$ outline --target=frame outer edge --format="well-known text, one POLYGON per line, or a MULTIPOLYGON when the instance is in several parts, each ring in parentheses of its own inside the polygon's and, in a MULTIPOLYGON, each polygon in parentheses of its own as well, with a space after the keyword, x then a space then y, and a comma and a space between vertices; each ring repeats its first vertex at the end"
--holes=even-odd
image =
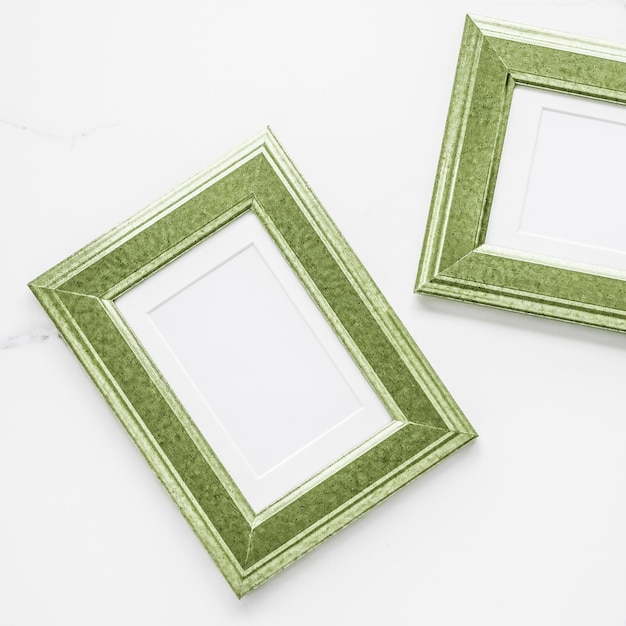
POLYGON ((242 583, 242 596, 277 574, 322 543, 326 539, 337 533, 354 521, 407 485, 423 473, 431 469, 447 457, 477 437, 476 433, 453 432, 448 440, 436 449, 417 459, 410 462, 398 471, 392 473, 373 487, 364 497, 357 498, 340 510, 333 513, 330 519, 321 521, 312 531, 308 530, 302 534, 286 550, 282 551, 258 569, 245 576, 242 583))
POLYGON ((317 227, 319 236, 324 240, 338 262, 357 290, 389 340, 415 378, 421 381, 423 389, 430 401, 437 409, 450 430, 477 436, 477 434, 403 324, 376 285, 374 281, 344 238, 334 222, 271 130, 268 128, 266 148, 288 183, 292 186, 306 212, 317 227), (342 260, 341 251, 346 249, 350 252, 353 261, 349 266, 342 260))
MULTIPOLYGON (((125 397, 110 378, 106 369, 93 354, 89 343, 83 338, 79 328, 68 320, 64 307, 51 288, 37 286, 31 282, 29 287, 60 332, 63 338, 96 386, 105 401, 111 408, 132 441, 176 505, 235 593, 240 597, 244 578, 244 571, 222 542, 219 535, 205 515, 198 509, 193 498, 178 478, 176 473, 160 452, 157 445, 143 427, 141 421, 125 401, 125 397)), ((100 299, 90 296, 85 296, 97 301, 100 299)))
POLYGON ((445 125, 439 161, 433 189, 433 195, 427 220, 424 239, 414 291, 424 293, 428 284, 440 271, 440 259, 443 246, 452 196, 451 182, 454 178, 459 166, 459 161, 462 150, 462 138, 465 130, 469 113, 476 76, 476 69, 484 42, 484 35, 472 17, 467 14, 453 84, 448 113, 445 125))
POLYGON ((539 28, 481 16, 469 15, 471 19, 487 38, 505 39, 519 43, 553 48, 558 50, 619 61, 626 62, 626 46, 608 41, 601 41, 579 35, 564 33, 549 29, 539 28))

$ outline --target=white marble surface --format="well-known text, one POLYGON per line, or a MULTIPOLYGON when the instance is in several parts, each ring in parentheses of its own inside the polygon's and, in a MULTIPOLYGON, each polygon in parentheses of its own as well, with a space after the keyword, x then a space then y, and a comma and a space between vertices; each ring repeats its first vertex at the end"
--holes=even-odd
POLYGON ((2 212, 0 275, 3 293, 0 311, 0 470, 3 498, 0 527, 0 625, 134 624, 306 624, 551 625, 626 625, 626 460, 623 453, 626 423, 623 395, 626 336, 412 294, 465 12, 472 12, 626 43, 626 3, 620 0, 418 2, 414 0, 307 2, 90 2, 25 0, 0 6, 0 141, 2 212), (241 601, 235 597, 72 354, 67 349, 24 284, 257 132, 269 123, 482 437, 241 601))

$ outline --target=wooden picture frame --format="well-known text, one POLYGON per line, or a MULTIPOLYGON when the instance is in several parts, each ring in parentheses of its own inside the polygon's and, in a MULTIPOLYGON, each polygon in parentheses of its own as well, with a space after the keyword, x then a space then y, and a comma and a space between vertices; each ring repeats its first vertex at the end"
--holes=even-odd
POLYGON ((415 289, 420 292, 621 331, 626 331, 626 270, 544 253, 539 254, 490 243, 488 236, 495 194, 504 199, 499 209, 507 212, 516 201, 497 188, 512 102, 517 89, 528 89, 547 94, 563 94, 573 99, 617 104, 621 108, 626 102, 626 49, 621 46, 483 18, 467 16, 415 289))
POLYGON ((477 435, 272 134, 268 129, 220 162, 31 282, 29 286, 59 329, 238 596, 250 591, 377 503, 477 435), (237 223, 240 217, 252 214, 260 221, 295 275, 388 413, 389 423, 344 453, 295 488, 259 510, 252 507, 172 387, 117 305, 118 301, 237 223))

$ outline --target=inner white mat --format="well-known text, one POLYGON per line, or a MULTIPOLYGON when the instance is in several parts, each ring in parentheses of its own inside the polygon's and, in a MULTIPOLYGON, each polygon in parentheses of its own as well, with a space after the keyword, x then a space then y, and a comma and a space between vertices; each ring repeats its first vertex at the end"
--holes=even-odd
POLYGON ((262 510, 390 423, 391 417, 255 215, 248 212, 118 299, 116 305, 255 511, 262 510))
POLYGON ((261 475, 363 407, 358 399, 276 279, 255 246, 251 244, 192 284, 149 312, 150 317, 166 342, 174 353, 256 475, 261 475), (233 298, 233 288, 239 296, 233 298))
POLYGON ((598 270, 626 270, 626 204, 623 181, 626 163, 626 106, 551 91, 519 86, 515 88, 486 238, 486 244, 568 261, 598 266, 598 270))

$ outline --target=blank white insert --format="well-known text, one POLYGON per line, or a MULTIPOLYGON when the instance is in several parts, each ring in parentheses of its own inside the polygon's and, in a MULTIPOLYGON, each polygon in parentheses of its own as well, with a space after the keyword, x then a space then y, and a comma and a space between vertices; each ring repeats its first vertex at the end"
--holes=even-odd
POLYGON ((359 401, 271 271, 254 245, 250 245, 150 312, 150 317, 195 384, 199 388, 222 425, 257 475, 261 475, 363 407, 359 401))
POLYGON ((255 215, 248 212, 118 299, 116 305, 255 511, 258 512, 391 423, 391 417, 255 215))
POLYGON ((486 244, 552 258, 597 266, 598 273, 626 270, 626 203, 623 182, 626 167, 626 106, 550 91, 520 86, 515 88, 487 234, 486 244))

